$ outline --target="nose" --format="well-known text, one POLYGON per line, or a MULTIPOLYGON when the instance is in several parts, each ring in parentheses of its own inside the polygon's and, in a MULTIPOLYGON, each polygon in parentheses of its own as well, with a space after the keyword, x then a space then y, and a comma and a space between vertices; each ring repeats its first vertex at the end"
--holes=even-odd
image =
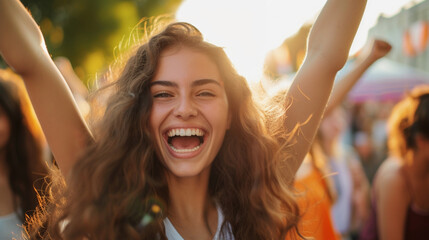
POLYGON ((197 116, 198 112, 194 102, 191 97, 187 97, 183 96, 184 97, 181 97, 174 111, 174 115, 179 118, 186 120, 193 117, 197 116))

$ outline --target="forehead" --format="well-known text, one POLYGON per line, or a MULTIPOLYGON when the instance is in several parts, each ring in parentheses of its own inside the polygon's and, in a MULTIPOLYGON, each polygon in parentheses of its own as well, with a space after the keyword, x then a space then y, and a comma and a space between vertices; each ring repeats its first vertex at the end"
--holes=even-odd
POLYGON ((213 79, 221 82, 221 78, 219 70, 215 63, 207 54, 185 46, 176 46, 164 50, 161 53, 155 75, 152 81, 161 80, 175 81, 182 80, 209 79, 213 79))

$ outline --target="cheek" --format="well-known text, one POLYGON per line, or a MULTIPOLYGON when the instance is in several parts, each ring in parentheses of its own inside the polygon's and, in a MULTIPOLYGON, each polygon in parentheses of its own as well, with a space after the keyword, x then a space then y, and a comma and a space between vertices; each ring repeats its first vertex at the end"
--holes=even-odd
POLYGON ((155 148, 155 152, 159 159, 162 159, 162 155, 160 149, 160 143, 161 139, 158 133, 160 128, 160 116, 159 112, 155 106, 152 106, 152 110, 150 111, 149 122, 149 130, 152 136, 152 140, 154 148, 155 148))
POLYGON ((155 133, 156 124, 154 124, 158 121, 156 121, 156 117, 157 117, 153 110, 151 110, 149 118, 149 125, 150 131, 152 134, 155 133))
POLYGON ((214 122, 216 126, 228 129, 230 125, 231 118, 229 112, 228 103, 223 101, 221 102, 213 105, 206 108, 205 109, 205 114, 203 115, 209 116, 209 117, 213 123, 214 122))
POLYGON ((150 129, 152 133, 154 133, 158 132, 159 128, 159 127, 165 116, 165 108, 162 107, 162 106, 155 104, 153 104, 153 105, 150 112, 149 123, 150 129))

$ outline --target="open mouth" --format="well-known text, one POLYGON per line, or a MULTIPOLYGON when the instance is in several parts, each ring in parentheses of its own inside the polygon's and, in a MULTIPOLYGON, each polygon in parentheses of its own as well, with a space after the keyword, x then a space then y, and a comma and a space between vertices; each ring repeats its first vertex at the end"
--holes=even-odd
POLYGON ((171 129, 167 131, 166 135, 168 144, 173 151, 177 153, 188 153, 197 151, 204 143, 204 137, 205 133, 202 129, 194 128, 174 128, 176 129, 171 129))

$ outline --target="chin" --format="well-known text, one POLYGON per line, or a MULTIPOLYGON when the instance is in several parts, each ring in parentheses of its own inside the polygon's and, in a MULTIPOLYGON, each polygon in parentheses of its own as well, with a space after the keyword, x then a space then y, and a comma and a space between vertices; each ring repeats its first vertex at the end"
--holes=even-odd
POLYGON ((210 166, 205 167, 201 166, 194 166, 197 164, 193 163, 189 164, 190 163, 179 163, 174 166, 168 167, 167 168, 169 173, 178 178, 185 178, 198 177, 203 176, 210 173, 210 166))

